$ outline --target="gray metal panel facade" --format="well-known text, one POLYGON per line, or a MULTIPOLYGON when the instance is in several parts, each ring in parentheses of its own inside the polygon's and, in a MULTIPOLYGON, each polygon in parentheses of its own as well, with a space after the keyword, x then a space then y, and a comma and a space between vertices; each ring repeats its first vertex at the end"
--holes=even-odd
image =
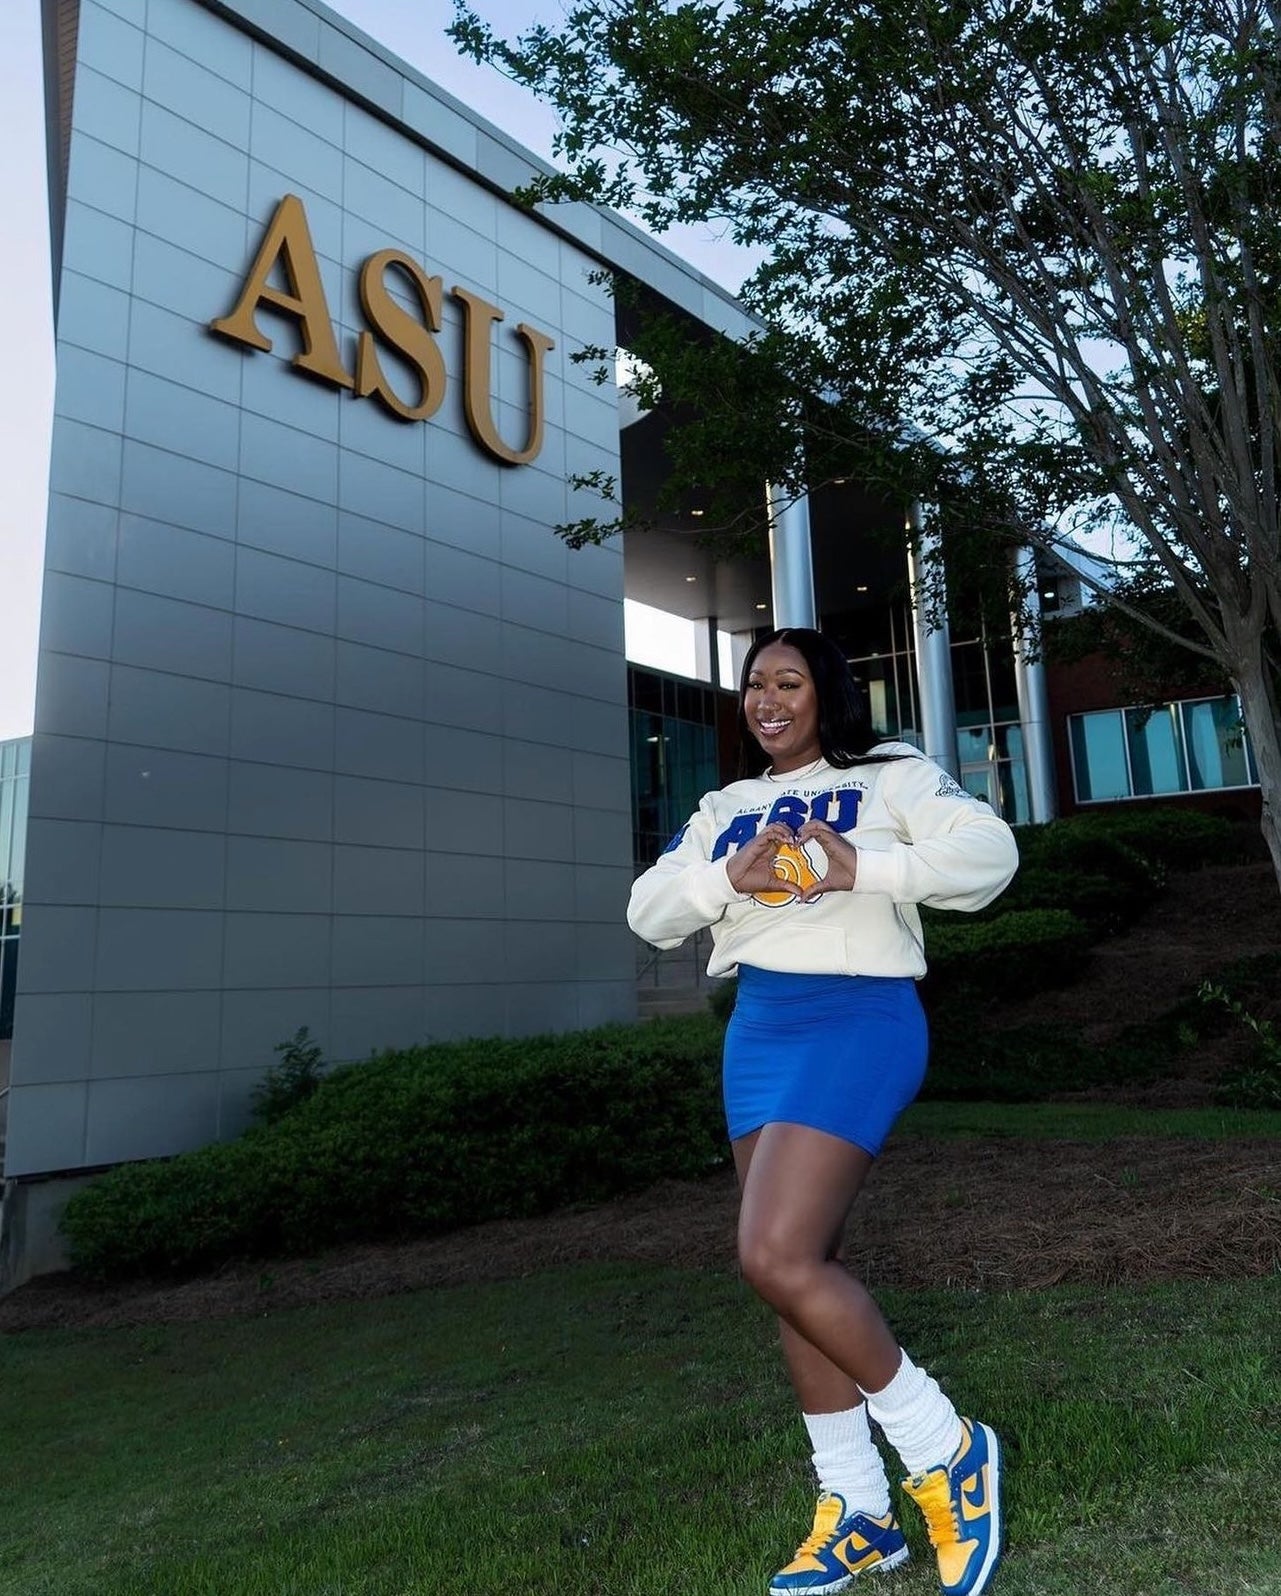
MULTIPOLYGON (((633 948, 622 917, 631 868, 621 550, 567 551, 550 527, 583 512, 565 484, 571 472, 618 469, 618 407, 569 357, 576 347, 613 343, 613 313, 583 251, 269 45, 191 0, 148 0, 146 7, 83 0, 74 96, 58 333, 58 382, 6 1174, 17 1176, 171 1153, 238 1132, 274 1043, 306 1024, 333 1059, 426 1039, 578 1027, 634 1014, 633 948), (307 379, 288 364, 299 343, 290 319, 259 311, 273 351, 253 353, 210 335, 206 324, 229 311, 275 205, 288 192, 303 199, 345 364, 364 325, 355 282, 365 256, 397 245, 444 279, 447 399, 431 421, 405 425, 375 403, 307 379), (520 319, 549 334, 546 443, 532 465, 504 467, 477 448, 463 418, 461 320, 448 291, 458 283, 506 311, 494 363, 495 417, 505 438, 522 435, 525 358, 501 338, 520 319)), ((371 98, 412 103, 419 127, 458 114, 303 4, 267 7, 282 38, 371 98)))

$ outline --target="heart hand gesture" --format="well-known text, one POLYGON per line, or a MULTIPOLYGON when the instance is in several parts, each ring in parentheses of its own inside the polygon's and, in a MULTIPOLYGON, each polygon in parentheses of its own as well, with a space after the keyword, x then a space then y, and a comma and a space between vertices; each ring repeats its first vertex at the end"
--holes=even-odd
POLYGON ((807 903, 816 901, 822 894, 833 891, 848 891, 853 887, 857 876, 858 860, 857 850, 827 823, 811 819, 803 825, 797 834, 797 840, 802 843, 812 840, 818 844, 827 858, 828 868, 823 877, 800 896, 802 901, 807 903))
POLYGON ((750 894, 760 891, 785 891, 796 897, 800 897, 800 890, 791 883, 782 881, 774 869, 773 862, 782 846, 795 843, 796 838, 790 827, 780 821, 767 826, 750 842, 736 851, 727 864, 727 877, 732 887, 739 893, 750 894))

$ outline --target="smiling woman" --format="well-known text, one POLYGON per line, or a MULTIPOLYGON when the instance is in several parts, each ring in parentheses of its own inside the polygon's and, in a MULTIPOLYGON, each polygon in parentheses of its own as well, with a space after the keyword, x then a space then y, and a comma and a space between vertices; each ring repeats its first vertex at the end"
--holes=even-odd
POLYGON ((724 1045, 724 1106, 741 1188, 738 1246, 744 1277, 777 1314, 788 1369, 810 1434, 821 1492, 811 1533, 770 1585, 772 1596, 827 1596, 864 1571, 893 1569, 909 1556, 867 1420, 874 1416, 906 1468, 905 1489, 924 1513, 948 1596, 979 1596, 1001 1556, 1000 1449, 992 1428, 960 1416, 934 1380, 910 1362, 865 1287, 847 1271, 837 1252, 848 1214, 895 1120, 920 1090, 928 1042, 914 980, 926 971, 918 905, 977 911, 1005 888, 1018 862, 1009 827, 938 767, 905 744, 876 742, 864 696, 838 646, 815 631, 797 627, 761 638, 746 658, 738 705, 744 779, 706 797, 659 861, 634 884, 629 913, 631 928, 662 949, 711 927, 710 975, 738 975, 738 997, 724 1045))
POLYGON ((815 762, 822 754, 818 728, 819 707, 815 685, 802 654, 795 647, 781 641, 756 650, 742 698, 742 713, 763 751, 769 752, 773 777, 791 773, 803 765, 815 762))

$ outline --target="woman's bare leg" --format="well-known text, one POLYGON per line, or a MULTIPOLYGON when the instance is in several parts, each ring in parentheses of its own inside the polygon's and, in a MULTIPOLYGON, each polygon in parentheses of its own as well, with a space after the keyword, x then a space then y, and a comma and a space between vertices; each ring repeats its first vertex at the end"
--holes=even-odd
POLYGON ((862 1389, 880 1390, 891 1382, 900 1365, 900 1348, 871 1296, 835 1257, 845 1219, 874 1159, 867 1151, 830 1134, 795 1124, 772 1123, 734 1146, 743 1189, 739 1226, 739 1256, 745 1278, 793 1333, 783 1340, 790 1370, 805 1412, 837 1411, 855 1405, 862 1389))
MULTIPOLYGON (((809 1341, 785 1319, 780 1316, 778 1323, 781 1343, 790 1379, 802 1411, 809 1414, 840 1413, 859 1405, 864 1399, 856 1381, 809 1341)), ((745 1188, 760 1130, 733 1142, 733 1152, 740 1186, 745 1188)), ((845 1270, 841 1246, 845 1217, 843 1213, 830 1240, 827 1256, 839 1269, 845 1270)))

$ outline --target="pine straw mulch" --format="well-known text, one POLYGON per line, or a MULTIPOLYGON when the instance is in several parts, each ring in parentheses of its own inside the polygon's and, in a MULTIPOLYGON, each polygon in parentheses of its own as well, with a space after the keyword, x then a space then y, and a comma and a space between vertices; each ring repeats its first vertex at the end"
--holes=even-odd
MULTIPOLYGON (((905 1135, 891 1140, 855 1209, 847 1248, 851 1265, 873 1286, 952 1286, 984 1290, 1257 1276, 1281 1270, 1281 1143, 1274 1139, 1220 1140, 1133 1137, 1091 1142, 932 1139, 905 1135)), ((0 1332, 39 1328, 88 1328, 254 1315, 318 1303, 372 1299, 407 1291, 517 1278, 559 1266, 591 1261, 656 1263, 692 1268, 734 1270, 735 1184, 727 1169, 700 1182, 667 1182, 639 1195, 528 1220, 493 1222, 435 1239, 339 1248, 314 1259, 237 1265, 192 1281, 135 1283, 95 1290, 66 1275, 38 1278, 0 1301, 0 1332)), ((1241 956, 1277 949, 1281 939, 1275 878, 1267 862, 1214 868, 1172 878, 1167 892, 1138 926, 1098 949, 1075 986, 1003 1007, 1002 1022, 1057 1021, 1103 1041, 1123 1024, 1163 1013, 1187 988, 1241 956)), ((1096 1099, 1168 1106, 1208 1103, 1220 1074, 1239 1063, 1243 1038, 1235 1029, 1175 1060, 1164 1082, 1089 1094, 1096 1099)))
MULTIPOLYGON (((856 1208, 847 1247, 851 1265, 873 1286, 1011 1289, 1069 1283, 1112 1284, 1257 1276, 1281 1269, 1281 1146, 1270 1140, 1215 1142, 1134 1137, 1101 1142, 953 1141, 903 1135, 888 1146, 856 1208)), ((524 1277, 554 1267, 591 1261, 638 1262, 702 1269, 734 1270, 735 1184, 727 1170, 698 1182, 668 1182, 638 1196, 530 1220, 489 1223, 436 1239, 340 1248, 313 1260, 237 1266, 190 1282, 133 1284, 94 1291, 63 1275, 35 1280, 0 1303, 0 1330, 101 1327, 253 1315, 324 1302, 369 1299, 407 1291, 524 1277)))

